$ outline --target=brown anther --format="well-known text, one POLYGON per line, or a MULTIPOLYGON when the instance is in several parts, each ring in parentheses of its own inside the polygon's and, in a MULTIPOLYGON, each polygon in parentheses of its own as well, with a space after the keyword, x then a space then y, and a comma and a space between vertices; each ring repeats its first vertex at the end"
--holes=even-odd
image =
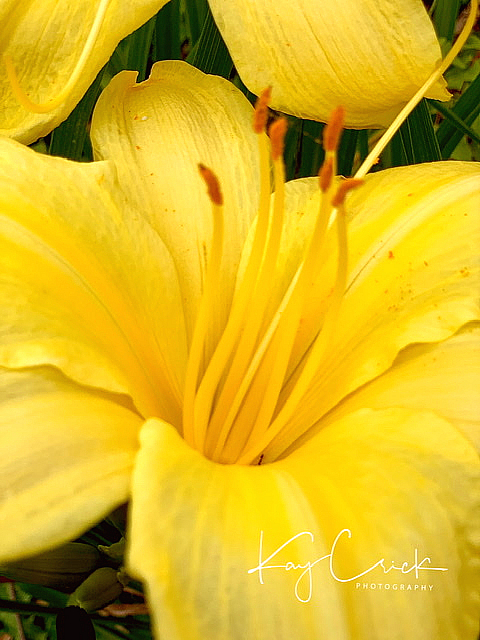
POLYGON ((267 87, 259 96, 256 102, 255 107, 253 127, 255 133, 259 134, 265 131, 268 117, 268 107, 271 97, 271 87, 267 87))
POLYGON ((333 207, 337 207, 343 203, 348 192, 364 183, 362 179, 349 178, 343 181, 340 185, 336 193, 333 198, 331 203, 333 207))
POLYGON ((323 131, 323 147, 326 152, 336 151, 338 147, 340 138, 343 128, 345 113, 343 106, 338 106, 332 113, 329 121, 323 131))
POLYGON ((319 172, 319 180, 320 188, 323 193, 327 192, 331 185, 333 177, 334 169, 333 170, 334 160, 332 156, 326 158, 319 172))
POLYGON ((223 197, 221 192, 220 185, 218 179, 211 169, 202 164, 199 164, 198 167, 201 175, 207 186, 208 195, 211 201, 215 204, 220 206, 223 205, 223 197))
POLYGON ((270 125, 269 130, 269 135, 271 143, 271 147, 272 159, 275 161, 282 157, 283 157, 284 147, 284 142, 288 124, 286 118, 279 118, 270 125))

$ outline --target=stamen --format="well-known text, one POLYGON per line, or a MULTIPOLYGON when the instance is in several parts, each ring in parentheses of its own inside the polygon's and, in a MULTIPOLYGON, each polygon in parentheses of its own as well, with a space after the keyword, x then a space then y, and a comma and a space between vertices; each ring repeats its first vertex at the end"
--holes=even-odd
MULTIPOLYGON (((254 378, 271 343, 283 314, 289 302, 296 285, 300 271, 299 269, 293 279, 283 299, 267 329, 254 355, 251 360, 249 367, 241 382, 239 389, 235 397, 225 422, 231 424, 239 411, 242 403, 254 378)), ((238 457, 238 446, 233 453, 229 450, 233 447, 221 449, 221 442, 225 442, 226 433, 224 439, 219 439, 217 446, 212 454, 212 459, 221 459, 222 462, 235 462, 238 457)), ((227 445, 232 445, 231 441, 227 441, 227 445)), ((244 436, 248 436, 247 432, 244 436)))
MULTIPOLYGON (((302 435, 292 421, 292 417, 311 391, 320 367, 325 366, 325 360, 336 327, 347 282, 348 253, 345 202, 346 194, 361 183, 361 173, 335 187, 336 157, 345 112, 341 107, 335 110, 324 134, 326 158, 319 175, 321 193, 320 208, 305 256, 274 315, 266 318, 266 310, 271 302, 264 292, 271 289, 270 282, 275 276, 283 224, 284 192, 283 143, 286 125, 281 120, 270 127, 275 184, 274 207, 270 207, 271 184, 268 147, 264 133, 268 116, 269 89, 258 98, 253 128, 259 135, 261 175, 261 195, 256 227, 249 258, 241 281, 235 293, 226 326, 201 380, 199 376, 203 364, 208 308, 212 303, 217 287, 223 237, 223 230, 214 212, 214 236, 204 291, 190 351, 185 390, 184 430, 186 440, 214 461, 243 464, 275 459, 279 450, 285 450, 302 435), (297 340, 301 339, 302 316, 310 287, 317 280, 329 224, 334 226, 337 236, 337 266, 332 290, 325 302, 323 321, 312 343, 299 360, 292 354, 297 340)), ((222 207, 222 198, 217 183, 210 180, 212 173, 201 167, 214 209, 222 207)), ((422 88, 425 92, 444 71, 437 70, 435 78, 422 88)), ((478 7, 478 0, 471 2, 478 7)), ((377 147, 374 160, 379 152, 377 147)))
POLYGON ((331 204, 327 194, 323 194, 315 226, 305 258, 299 272, 298 277, 285 310, 281 316, 278 328, 271 345, 269 365, 263 368, 263 374, 267 377, 262 394, 263 399, 252 430, 245 446, 246 450, 253 445, 266 433, 270 433, 269 423, 274 413, 283 384, 300 323, 305 301, 308 295, 308 288, 318 272, 320 267, 328 223, 331 215, 331 204))
POLYGON ((41 114, 51 112, 62 104, 68 97, 74 88, 84 70, 90 55, 96 43, 110 0, 100 0, 96 15, 88 36, 86 40, 81 54, 66 84, 60 93, 54 98, 44 103, 37 103, 31 100, 20 85, 17 74, 10 55, 6 53, 3 54, 4 63, 6 68, 7 76, 10 82, 13 93, 21 105, 27 110, 31 112, 41 114))
POLYGON ((344 203, 347 193, 353 189, 363 184, 363 179, 351 178, 349 179, 345 179, 340 185, 336 193, 332 199, 332 206, 337 208, 344 203))
POLYGON ((269 135, 271 142, 271 148, 272 158, 274 162, 282 159, 284 151, 284 142, 288 124, 286 118, 278 118, 269 128, 269 135))
POLYGON ((332 113, 328 122, 323 131, 323 145, 325 152, 337 151, 341 134, 343 130, 343 126, 345 117, 345 111, 342 106, 338 106, 332 113))
POLYGON ((219 182, 217 178, 213 172, 203 164, 199 164, 198 167, 201 175, 207 186, 208 195, 211 201, 215 204, 219 206, 223 206, 223 198, 220 187, 219 182))
POLYGON ((322 359, 334 332, 336 319, 337 320, 347 281, 348 251, 346 227, 346 214, 344 206, 344 198, 347 191, 357 186, 361 181, 354 184, 349 179, 347 189, 341 191, 342 195, 337 194, 336 199, 339 204, 336 215, 338 254, 337 263, 337 272, 331 300, 324 319, 323 325, 315 341, 297 380, 285 403, 271 424, 262 436, 251 442, 250 448, 243 453, 237 461, 238 464, 251 464, 266 448, 273 439, 278 437, 304 396, 318 370, 321 365, 322 359))
MULTIPOLYGON (((320 209, 304 262, 300 270, 298 278, 285 310, 280 318, 279 325, 267 355, 267 359, 258 373, 254 384, 257 393, 251 393, 245 401, 242 410, 245 415, 256 416, 253 427, 250 431, 245 447, 251 446, 268 430, 268 426, 276 408, 295 341, 309 287, 319 269, 322 257, 322 250, 331 213, 330 193, 331 185, 328 185, 328 192, 322 194, 320 209), (261 387, 262 393, 257 392, 261 387), (261 394, 260 405, 258 398, 261 394)), ((335 111, 332 116, 333 124, 330 128, 330 141, 338 146, 340 133, 338 129, 343 118, 343 109, 335 111)), ((331 148, 326 159, 327 167, 324 171, 324 176, 333 171, 336 163, 336 150, 331 148)))
POLYGON ((418 104, 429 90, 448 68, 459 53, 463 47, 471 32, 475 23, 479 4, 479 0, 471 0, 469 14, 465 24, 457 39, 447 55, 436 70, 431 75, 400 112, 368 155, 354 176, 356 178, 363 178, 377 162, 377 159, 408 116, 418 104))
POLYGON ((327 192, 331 186, 334 174, 334 158, 330 156, 326 158, 319 172, 319 180, 320 188, 323 193, 327 192))
POLYGON ((268 87, 260 94, 256 102, 255 107, 253 127, 255 133, 260 134, 266 130, 266 126, 268 118, 268 107, 271 97, 271 87, 268 87))
POLYGON ((339 253, 336 282, 333 296, 320 333, 314 343, 305 366, 284 407, 292 401, 292 411, 284 416, 284 428, 277 430, 277 435, 270 440, 271 444, 265 454, 266 461, 278 459, 305 431, 299 432, 297 427, 293 426, 289 428, 286 424, 290 419, 299 403, 305 396, 309 389, 310 385, 320 366, 328 366, 325 357, 328 346, 334 335, 336 321, 338 317, 347 281, 347 259, 348 253, 347 244, 346 210, 343 199, 337 209, 337 232, 339 253), (310 365, 310 383, 307 377, 303 382, 303 394, 298 384, 308 365, 310 365), (291 398, 294 392, 298 393, 298 402, 295 406, 291 398), (341 247, 345 249, 340 251, 341 247))
MULTIPOLYGON (((212 411, 215 395, 243 328, 244 319, 247 314, 251 293, 255 286, 263 255, 268 231, 270 211, 270 198, 271 190, 268 139, 263 132, 258 135, 260 162, 260 201, 254 238, 250 255, 242 281, 235 296, 225 329, 208 365, 197 392, 195 400, 194 417, 195 423, 206 432, 207 427, 212 411)), ((213 430, 209 427, 208 438, 216 438, 217 434, 213 434, 213 430)))
MULTIPOLYGON (((287 126, 285 119, 281 119, 272 125, 275 139, 272 143, 272 155, 275 146, 274 166, 275 190, 273 202, 273 209, 268 238, 265 245, 263 258, 254 287, 250 294, 249 309, 241 335, 222 390, 217 399, 215 409, 210 421, 209 430, 210 443, 213 435, 217 436, 216 452, 220 451, 231 429, 235 416, 230 409, 236 403, 242 380, 247 371, 260 336, 259 336, 269 298, 264 292, 269 290, 270 284, 275 275, 275 271, 283 226, 284 200, 284 188, 285 176, 282 156, 277 154, 282 148, 287 126)), ((238 443, 239 432, 235 434, 237 455, 241 448, 238 443)), ((244 430, 244 437, 248 437, 248 431, 244 430)))
POLYGON ((183 409, 183 434, 186 441, 197 449, 202 450, 204 432, 203 427, 194 421, 194 404, 200 369, 202 364, 205 341, 209 326, 208 324, 209 314, 218 291, 224 234, 223 201, 218 180, 213 172, 203 165, 199 165, 199 171, 207 186, 207 191, 212 203, 213 225, 213 234, 204 288, 192 338, 186 373, 183 409))

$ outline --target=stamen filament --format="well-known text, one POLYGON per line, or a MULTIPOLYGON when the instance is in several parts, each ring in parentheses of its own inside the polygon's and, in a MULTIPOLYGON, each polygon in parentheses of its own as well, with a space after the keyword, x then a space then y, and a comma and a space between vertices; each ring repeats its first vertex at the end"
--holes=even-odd
MULTIPOLYGON (((245 396, 249 388, 267 350, 278 327, 281 318, 288 304, 297 282, 300 272, 300 267, 296 273, 285 294, 280 305, 253 356, 248 369, 242 380, 238 391, 235 397, 226 420, 229 421, 234 419, 238 412, 245 396)), ((221 454, 221 462, 235 462, 238 455, 238 446, 234 451, 230 452, 228 445, 222 449, 221 444, 223 440, 219 440, 215 449, 213 452, 212 459, 220 459, 221 454), (233 457, 230 459, 230 453, 233 457)))
POLYGON ((42 114, 51 112, 62 104, 68 97, 74 88, 84 70, 90 55, 96 43, 110 0, 100 0, 96 15, 88 36, 86 40, 81 54, 66 84, 60 93, 54 98, 44 103, 37 103, 31 100, 20 85, 18 77, 10 55, 6 53, 3 56, 7 74, 13 92, 19 103, 27 110, 34 113, 42 114))
MULTIPOLYGON (((269 290, 270 283, 274 277, 283 226, 284 196, 284 187, 285 177, 281 149, 286 128, 286 122, 279 136, 275 134, 272 143, 272 155, 274 159, 274 174, 276 189, 274 194, 273 209, 268 237, 259 274, 249 302, 250 311, 247 317, 232 363, 222 390, 217 400, 216 407, 211 419, 209 433, 218 435, 219 440, 224 442, 232 426, 235 417, 230 410, 235 402, 243 378, 247 370, 256 346, 269 298, 264 293, 269 290)), ((240 450, 237 444, 237 452, 240 450)))
POLYGON ((194 402, 197 389, 198 380, 203 358, 205 341, 209 326, 209 315, 217 294, 220 277, 220 270, 222 258, 224 233, 223 199, 219 187, 218 181, 211 170, 199 164, 199 170, 207 185, 208 191, 212 206, 213 222, 213 234, 203 293, 192 338, 186 373, 183 409, 183 434, 186 441, 194 447, 201 451, 204 438, 204 432, 203 425, 197 424, 194 420, 194 402))
POLYGON ((307 390, 321 363, 322 358, 333 333, 346 285, 347 277, 347 261, 348 257, 345 210, 342 202, 336 212, 337 239, 338 247, 337 273, 331 301, 325 316, 322 328, 315 341, 302 371, 283 407, 264 434, 255 441, 254 445, 244 452, 237 461, 238 464, 251 464, 264 450, 268 445, 283 429, 307 390))
POLYGON ((325 193, 329 190, 332 184, 333 179, 335 175, 334 167, 336 159, 335 154, 329 154, 326 158, 320 170, 319 175, 319 185, 322 192, 325 193))
MULTIPOLYGON (((272 145, 273 149, 275 189, 273 200, 273 209, 269 233, 259 274, 249 301, 249 311, 232 363, 222 390, 217 400, 217 404, 209 425, 209 436, 216 436, 217 440, 215 451, 219 451, 223 446, 233 424, 235 417, 231 410, 232 406, 240 406, 238 395, 240 390, 244 388, 242 381, 251 361, 259 336, 269 298, 264 293, 269 290, 271 281, 274 277, 283 226, 284 198, 284 190, 285 176, 281 149, 285 128, 283 132, 281 143, 278 139, 272 145)), ((245 437, 249 434, 244 431, 245 437)), ((237 452, 240 450, 237 444, 237 452)))
MULTIPOLYGON (((281 317, 279 327, 272 346, 272 351, 275 355, 266 373, 268 380, 264 389, 262 403, 245 448, 259 439, 261 435, 268 431, 268 427, 275 410, 293 348, 304 307, 304 302, 307 296, 308 288, 318 272, 322 258, 322 251, 326 237, 326 233, 331 213, 330 198, 330 191, 334 187, 330 186, 328 192, 322 194, 319 211, 304 262, 301 266, 299 276, 288 305, 281 317)), ((331 151, 331 162, 335 161, 335 152, 331 151)))
POLYGON ((431 75, 400 112, 373 148, 356 173, 354 178, 363 178, 376 162, 378 158, 405 120, 429 90, 448 68, 459 53, 463 47, 470 34, 475 22, 479 4, 479 0, 471 0, 469 14, 465 24, 457 39, 447 55, 436 70, 431 75))
MULTIPOLYGON (((208 365, 195 397, 194 420, 205 431, 210 418, 215 394, 230 357, 239 337, 248 308, 248 302, 258 274, 268 231, 271 187, 270 182, 270 171, 268 138, 262 133, 258 138, 259 147, 261 184, 260 185, 260 202, 255 233, 250 256, 242 281, 232 303, 232 308, 224 331, 208 365)), ((211 433, 209 429, 209 438, 211 433)))

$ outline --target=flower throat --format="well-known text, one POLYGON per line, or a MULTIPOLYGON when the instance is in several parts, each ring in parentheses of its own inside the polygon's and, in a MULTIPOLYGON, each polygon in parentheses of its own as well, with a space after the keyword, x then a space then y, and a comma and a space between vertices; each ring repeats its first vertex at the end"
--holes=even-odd
POLYGON ((325 161, 319 175, 321 199, 312 234, 303 254, 301 263, 275 313, 267 315, 271 285, 275 277, 284 221, 285 181, 283 155, 286 120, 281 117, 270 126, 268 138, 265 132, 270 91, 266 90, 260 97, 256 107, 253 127, 258 136, 260 163, 260 193, 257 220, 250 252, 243 276, 233 300, 227 324, 201 379, 200 374, 210 312, 218 288, 223 240, 223 200, 219 184, 213 172, 201 165, 200 171, 207 185, 213 212, 213 235, 205 286, 191 345, 185 385, 183 420, 183 434, 187 442, 213 460, 224 463, 253 464, 265 451, 271 441, 283 434, 290 418, 304 395, 321 364, 324 351, 335 325, 346 284, 347 270, 347 244, 344 202, 346 193, 362 181, 355 179, 346 180, 339 186, 334 178, 336 171, 336 155, 343 122, 343 108, 336 109, 324 132, 325 161), (337 248, 337 266, 335 279, 321 330, 304 356, 288 394, 283 394, 292 353, 299 329, 310 284, 320 269, 329 222, 336 226, 337 248), (273 185, 270 168, 273 164, 273 185))
POLYGON ((468 37, 475 19, 478 0, 473 0, 467 23, 448 55, 402 110, 372 150, 354 177, 340 182, 336 179, 337 151, 343 124, 343 108, 337 108, 324 130, 325 161, 319 173, 320 203, 313 230, 299 266, 274 313, 268 310, 284 224, 285 178, 283 155, 286 120, 281 117, 270 126, 267 138, 266 127, 270 90, 264 91, 256 104, 253 127, 258 137, 260 165, 260 195, 255 231, 247 263, 233 299, 227 323, 209 362, 203 366, 204 348, 215 297, 219 289, 224 234, 223 215, 223 198, 220 185, 212 170, 202 165, 198 167, 206 184, 212 207, 213 234, 204 289, 191 342, 185 382, 183 405, 183 436, 190 445, 214 461, 226 464, 259 464, 273 461, 276 457, 269 454, 269 446, 275 439, 275 449, 284 451, 313 425, 305 424, 303 430, 289 428, 289 421, 300 405, 312 381, 321 369, 326 348, 332 336, 347 283, 347 239, 345 197, 350 189, 357 187, 408 115, 456 57, 468 37), (315 278, 324 259, 327 234, 334 226, 336 235, 337 255, 336 272, 321 326, 315 337, 305 350, 292 374, 292 351, 301 326, 309 285, 315 278))

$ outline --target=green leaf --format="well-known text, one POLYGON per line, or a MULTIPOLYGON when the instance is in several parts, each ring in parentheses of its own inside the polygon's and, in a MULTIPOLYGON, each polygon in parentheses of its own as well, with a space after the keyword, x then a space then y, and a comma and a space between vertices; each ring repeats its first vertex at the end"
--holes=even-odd
POLYGON ((38 585, 15 582, 16 588, 17 588, 34 599, 38 599, 49 603, 50 606, 61 608, 65 607, 68 599, 68 594, 64 593, 51 588, 38 585))
POLYGON ((289 116, 287 119, 288 123, 288 127, 285 138, 284 159, 286 179, 289 180, 299 177, 299 160, 301 156, 302 136, 303 121, 297 118, 289 116))
POLYGON ((357 148, 359 156, 357 162, 357 169, 368 155, 369 151, 369 130, 360 130, 357 142, 357 148))
POLYGON ((423 99, 402 125, 399 130, 390 143, 390 163, 386 166, 397 166, 442 160, 442 156, 438 140, 434 130, 432 120, 426 100, 423 99))
POLYGON ((230 77, 233 67, 233 63, 227 48, 214 21, 213 16, 208 9, 201 34, 196 46, 187 60, 194 66, 206 73, 218 75, 226 78, 230 77))
POLYGON ((325 124, 307 120, 301 121, 300 156, 299 166, 295 176, 296 177, 316 176, 324 160, 324 152, 322 144, 322 134, 325 124))
POLYGON ((471 33, 462 50, 445 74, 449 89, 455 92, 462 92, 467 85, 475 80, 480 72, 480 59, 477 57, 480 50, 480 37, 475 33, 471 33))
MULTIPOLYGON (((478 76, 458 100, 452 110, 455 115, 468 126, 472 125, 480 113, 480 76, 478 76)), ((437 136, 443 158, 449 158, 465 133, 457 127, 458 126, 451 123, 450 120, 445 119, 438 128, 437 136)))
POLYGON ((126 69, 137 70, 139 73, 137 82, 142 82, 146 78, 150 52, 152 48, 153 35, 155 27, 156 18, 155 16, 125 39, 125 45, 128 51, 126 65, 126 69))
POLYGON ((208 11, 208 5, 206 0, 189 0, 185 2, 185 15, 189 39, 191 47, 195 46, 201 35, 208 11))
POLYGON ((87 126, 90 120, 93 109, 102 89, 102 81, 104 70, 103 68, 99 73, 83 98, 67 119, 58 127, 52 133, 49 150, 49 154, 60 156, 74 160, 92 160, 91 148, 88 136, 88 130, 87 126))
POLYGON ((85 533, 76 540, 77 542, 81 542, 95 546, 104 545, 108 546, 119 541, 122 536, 118 529, 106 520, 103 520, 85 533))
POLYGON ((128 49, 125 45, 123 39, 117 46, 105 68, 104 77, 101 84, 105 87, 114 75, 127 68, 128 49))
POLYGON ((454 33, 455 23, 459 12, 460 4, 460 0, 437 0, 433 16, 433 20, 436 31, 439 38, 445 38, 450 43, 452 42, 454 33))
POLYGON ((464 135, 467 135, 480 144, 480 136, 468 125, 452 110, 447 107, 442 103, 434 100, 429 100, 429 102, 432 106, 435 109, 456 129, 464 135))
POLYGON ((100 622, 94 621, 94 624, 96 632, 96 640, 117 640, 120 638, 127 640, 152 640, 152 634, 149 623, 147 623, 142 626, 132 624, 133 620, 130 618, 126 620, 117 620, 113 621, 109 624, 104 622, 100 622))
POLYGON ((356 151, 359 135, 359 131, 355 130, 345 130, 342 136, 338 152, 338 174, 347 177, 352 174, 356 151))
POLYGON ((156 16, 153 43, 153 61, 164 60, 176 60, 182 58, 181 46, 182 42, 180 22, 180 4, 179 0, 171 0, 168 4, 163 7, 156 16))
POLYGON ((48 616, 55 615, 59 612, 60 608, 54 607, 46 607, 42 605, 38 605, 27 602, 27 603, 0 598, 0 611, 4 612, 26 614, 28 615, 33 614, 38 614, 48 616))

